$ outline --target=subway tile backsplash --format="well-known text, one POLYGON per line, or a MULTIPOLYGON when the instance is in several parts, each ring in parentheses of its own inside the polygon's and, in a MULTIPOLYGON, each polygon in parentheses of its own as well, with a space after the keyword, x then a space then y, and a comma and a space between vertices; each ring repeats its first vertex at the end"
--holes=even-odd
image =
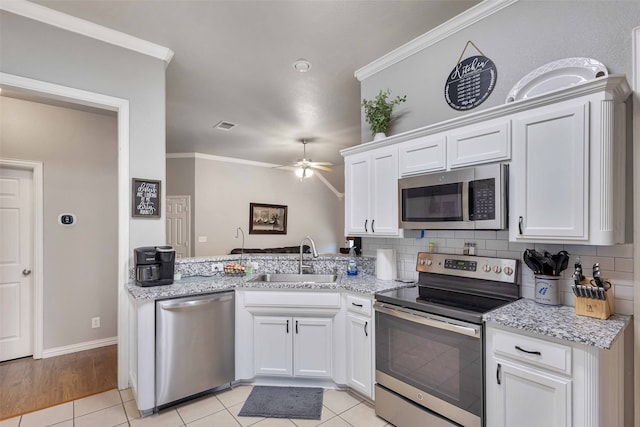
MULTIPOLYGON (((417 252, 427 252, 428 242, 434 242, 438 253, 462 254, 465 242, 476 243, 476 255, 517 259, 522 261, 522 255, 525 249, 534 248, 539 251, 547 250, 553 254, 565 249, 571 256, 568 268, 562 273, 560 283, 560 299, 563 304, 575 306, 575 297, 571 290, 573 267, 579 256, 586 276, 590 274, 592 265, 596 262, 600 263, 603 278, 608 278, 613 285, 615 296, 615 313, 633 315, 633 244, 610 246, 598 246, 518 243, 508 242, 508 231, 461 231, 443 230, 441 231, 425 231, 423 239, 409 238, 399 239, 366 237, 362 239, 363 251, 365 255, 375 256, 378 249, 395 249, 396 255, 398 277, 417 280, 415 268, 417 252)), ((533 299, 535 286, 533 272, 521 261, 520 268, 520 280, 523 298, 533 299)))

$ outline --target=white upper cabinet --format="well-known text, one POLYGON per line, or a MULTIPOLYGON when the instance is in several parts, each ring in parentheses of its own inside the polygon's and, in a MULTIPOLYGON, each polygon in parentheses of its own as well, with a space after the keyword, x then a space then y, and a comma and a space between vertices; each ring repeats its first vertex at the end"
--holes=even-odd
POLYGON ((462 127, 451 132, 447 136, 447 140, 448 160, 450 168, 456 168, 470 166, 484 163, 502 161, 510 159, 511 155, 510 120, 507 117, 462 127))
POLYGON ((446 136, 443 132, 442 134, 431 135, 418 138, 401 143, 399 150, 400 164, 400 175, 404 177, 412 175, 443 170, 446 169, 446 136))
POLYGON ((566 96, 560 101, 550 102, 513 115, 513 159, 510 169, 510 190, 509 233, 511 241, 600 245, 611 245, 625 242, 625 159, 626 151, 625 100, 630 92, 625 78, 615 77, 600 81, 600 90, 573 97, 566 96))
POLYGON ((403 230, 398 230, 398 192, 391 184, 401 177, 461 168, 486 163, 510 161, 509 190, 509 235, 511 241, 525 242, 611 245, 625 242, 626 152, 626 100, 632 91, 624 76, 607 76, 545 94, 495 107, 343 150, 346 168, 345 209, 347 234, 400 236, 403 230))
POLYGON ((510 210, 510 229, 513 240, 544 238, 545 239, 588 240, 589 155, 588 122, 589 104, 583 101, 577 102, 569 101, 555 106, 521 113, 514 120, 514 156, 511 171, 511 194, 514 208, 510 210))
POLYGON ((365 153, 347 157, 345 161, 345 229, 346 235, 369 235, 392 236, 396 237, 402 234, 398 227, 398 146, 391 146, 378 149, 365 153))

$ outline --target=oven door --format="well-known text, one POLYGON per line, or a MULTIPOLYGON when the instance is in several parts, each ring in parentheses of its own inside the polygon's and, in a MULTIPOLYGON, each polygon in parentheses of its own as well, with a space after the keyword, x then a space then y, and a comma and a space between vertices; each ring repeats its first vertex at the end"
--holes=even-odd
POLYGON ((380 385, 442 417, 464 426, 481 427, 484 408, 483 401, 483 351, 482 326, 445 318, 385 303, 376 302, 374 306, 376 313, 376 381, 380 385))

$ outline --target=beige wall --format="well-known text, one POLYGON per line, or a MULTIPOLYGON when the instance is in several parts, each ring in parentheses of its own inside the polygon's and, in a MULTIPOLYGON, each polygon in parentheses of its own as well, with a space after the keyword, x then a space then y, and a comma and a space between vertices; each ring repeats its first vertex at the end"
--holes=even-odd
POLYGON ((98 114, 0 96, 0 157, 44 162, 44 350, 95 340, 117 336, 117 137, 117 120, 114 114, 98 114), (77 223, 73 226, 63 226, 56 223, 60 213, 75 213, 77 223), (101 316, 101 328, 91 329, 91 317, 101 316))
POLYGON ((188 191, 188 176, 193 172, 188 160, 194 161, 194 195, 192 202, 194 241, 194 256, 219 255, 228 253, 233 248, 241 247, 241 238, 235 238, 237 228, 241 227, 245 234, 245 248, 257 248, 295 246, 307 235, 313 237, 319 252, 336 252, 343 241, 343 202, 321 182, 315 177, 302 182, 290 171, 197 158, 199 159, 167 159, 167 191, 188 191), (250 202, 283 205, 288 206, 287 235, 261 235, 249 234, 249 206, 250 202), (206 243, 197 242, 200 236, 208 238, 206 243))

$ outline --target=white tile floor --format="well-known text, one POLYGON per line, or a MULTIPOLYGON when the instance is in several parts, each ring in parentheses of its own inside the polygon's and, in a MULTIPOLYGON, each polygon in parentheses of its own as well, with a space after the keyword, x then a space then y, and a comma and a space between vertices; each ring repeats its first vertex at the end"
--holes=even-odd
POLYGON ((264 427, 312 427, 316 426, 331 427, 377 427, 392 426, 384 420, 376 416, 372 406, 346 391, 325 390, 324 394, 322 415, 320 420, 237 417, 239 412, 252 389, 252 386, 239 386, 168 409, 147 417, 141 418, 129 389, 121 391, 113 390, 13 418, 0 421, 0 427, 101 427, 124 426, 177 427, 181 426, 198 427, 245 427, 249 426, 264 427))

